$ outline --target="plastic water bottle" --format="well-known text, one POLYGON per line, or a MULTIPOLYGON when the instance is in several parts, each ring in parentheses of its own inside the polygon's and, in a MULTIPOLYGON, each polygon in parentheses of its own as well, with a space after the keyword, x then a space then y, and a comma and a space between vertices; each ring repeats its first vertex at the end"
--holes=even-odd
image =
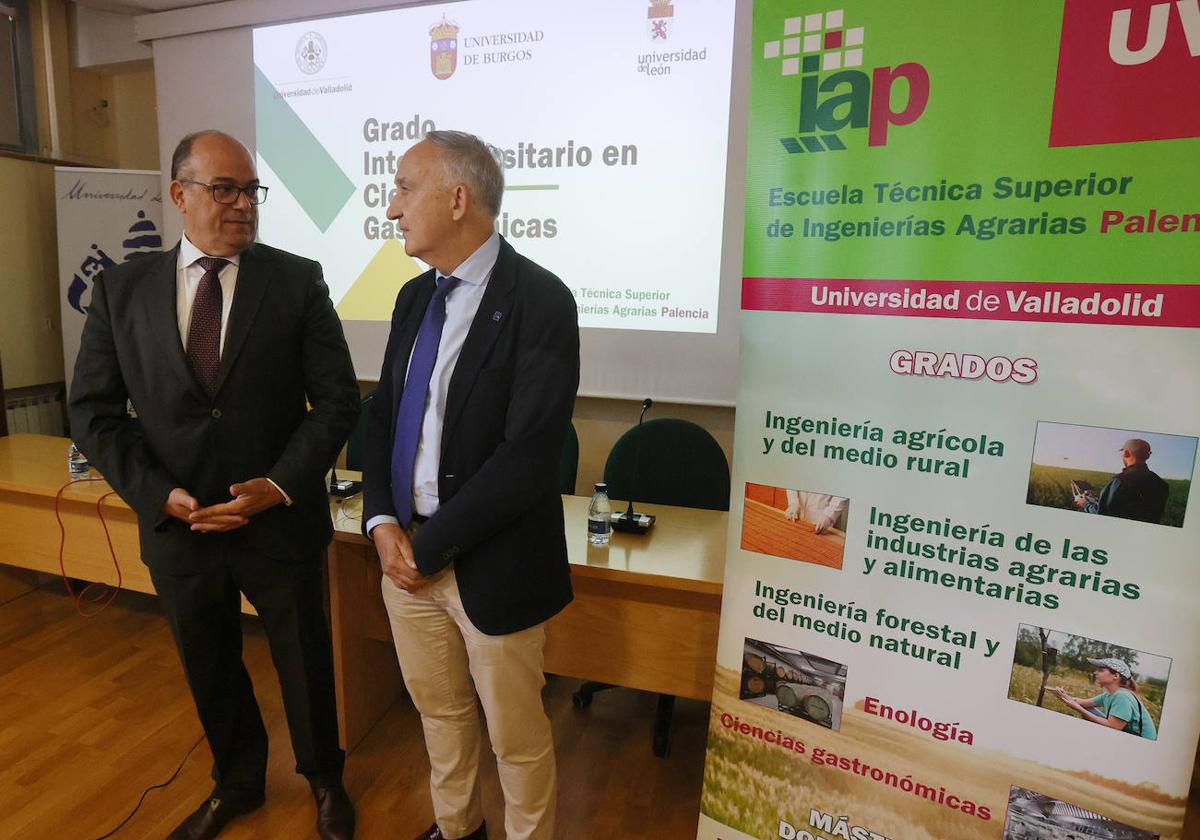
POLYGON ((588 540, 592 545, 601 546, 608 546, 611 534, 611 506, 607 491, 607 485, 603 482, 595 484, 594 493, 591 499, 588 510, 588 540))
POLYGON ((71 480, 77 480, 87 478, 90 466, 89 462, 85 455, 80 451, 76 445, 72 442, 69 446, 68 453, 68 469, 71 480))

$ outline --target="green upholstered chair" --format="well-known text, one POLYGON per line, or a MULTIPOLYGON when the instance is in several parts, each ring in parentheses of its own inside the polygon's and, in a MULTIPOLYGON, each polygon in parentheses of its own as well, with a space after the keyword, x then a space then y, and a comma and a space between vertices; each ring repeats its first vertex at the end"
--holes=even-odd
POLYGON ((716 510, 729 510, 730 472, 724 453, 714 438, 701 426, 683 419, 663 418, 650 420, 627 431, 614 445, 607 459, 604 474, 611 498, 623 500, 716 510))
POLYGON ((368 413, 375 396, 375 391, 370 391, 361 400, 359 418, 347 442, 346 461, 346 468, 351 470, 362 471, 363 455, 368 413))
POLYGON ((559 485, 560 493, 574 496, 580 449, 578 435, 572 422, 569 426, 559 464, 559 485))
MULTIPOLYGON (((711 435, 697 424, 682 419, 662 418, 647 421, 628 430, 614 445, 607 459, 604 474, 610 497, 623 502, 632 498, 635 503, 650 503, 718 510, 729 510, 730 472, 723 450, 711 435)), ((661 693, 658 697, 652 747, 655 755, 662 757, 669 753, 672 712, 675 698, 661 693)), ((605 683, 584 682, 572 698, 574 705, 581 709, 588 708, 596 692, 613 687, 605 683)))

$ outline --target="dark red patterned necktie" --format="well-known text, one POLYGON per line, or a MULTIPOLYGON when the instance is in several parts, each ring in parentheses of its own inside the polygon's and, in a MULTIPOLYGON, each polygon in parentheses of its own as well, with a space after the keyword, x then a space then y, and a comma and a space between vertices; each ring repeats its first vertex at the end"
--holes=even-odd
POLYGON ((192 306, 189 325, 186 354, 198 379, 211 397, 215 392, 220 360, 220 342, 223 298, 218 273, 229 261, 220 258, 202 257, 196 261, 204 270, 192 306))

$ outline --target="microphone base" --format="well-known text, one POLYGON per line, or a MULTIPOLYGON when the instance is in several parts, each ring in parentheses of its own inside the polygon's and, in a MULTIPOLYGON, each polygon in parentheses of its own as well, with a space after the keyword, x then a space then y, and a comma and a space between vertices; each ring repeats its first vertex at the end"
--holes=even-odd
POLYGON ((647 533, 656 521, 656 516, 638 513, 628 514, 623 512, 611 514, 610 518, 613 530, 624 533, 641 534, 647 533))
POLYGON ((362 488, 362 481, 339 479, 330 482, 329 489, 329 495, 336 498, 348 498, 360 492, 362 488))

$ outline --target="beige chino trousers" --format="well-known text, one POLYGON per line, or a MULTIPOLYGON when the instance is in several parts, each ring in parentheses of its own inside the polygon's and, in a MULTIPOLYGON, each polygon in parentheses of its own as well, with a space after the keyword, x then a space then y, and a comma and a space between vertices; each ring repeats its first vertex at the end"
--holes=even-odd
POLYGON ((477 694, 484 710, 505 802, 505 826, 508 840, 552 840, 556 799, 556 765, 551 729, 542 701, 545 624, 503 636, 489 636, 476 629, 464 611, 452 565, 432 577, 427 585, 411 595, 383 577, 382 591, 405 684, 420 714, 431 767, 431 793, 436 820, 447 838, 462 838, 484 822, 477 781, 482 734, 475 698, 477 694))

